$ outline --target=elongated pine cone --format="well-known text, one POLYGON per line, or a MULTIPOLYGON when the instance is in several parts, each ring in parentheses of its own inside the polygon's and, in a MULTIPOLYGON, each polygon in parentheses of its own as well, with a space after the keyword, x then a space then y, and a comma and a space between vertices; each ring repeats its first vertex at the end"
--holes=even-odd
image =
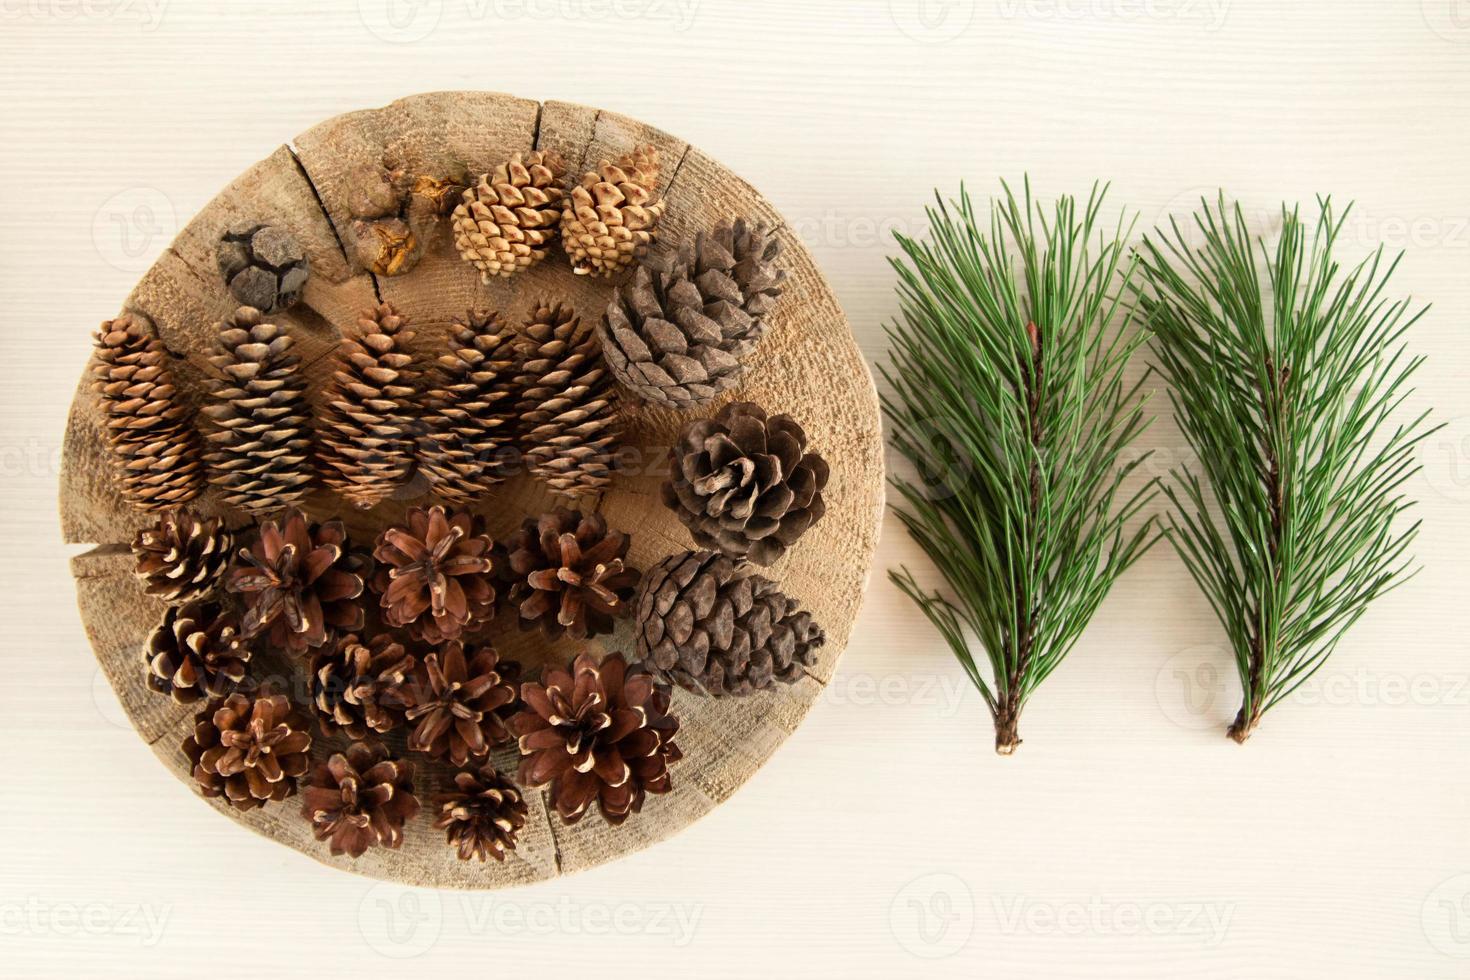
POLYGON ((641 809, 646 795, 667 793, 671 787, 669 767, 683 756, 674 741, 679 722, 669 713, 669 694, 646 673, 630 674, 622 654, 613 653, 597 664, 589 654, 578 655, 569 670, 547 669, 541 682, 521 685, 525 708, 510 720, 522 757, 518 780, 524 786, 549 786, 552 804, 565 823, 577 823, 595 801, 609 824, 618 825, 641 809))
POLYGON ((295 502, 307 492, 312 479, 310 427, 310 410, 305 399, 305 382, 299 371, 299 357, 292 352, 293 339, 282 327, 264 321, 259 310, 243 306, 218 325, 219 353, 210 358, 218 376, 213 380, 211 402, 202 409, 217 427, 206 436, 211 447, 204 458, 210 470, 210 482, 222 489, 226 503, 256 513, 274 510, 295 502))
POLYGON ((396 850, 403 843, 403 825, 420 811, 420 805, 414 793, 412 763, 391 758, 386 747, 378 742, 357 741, 314 768, 309 781, 302 791, 302 814, 311 823, 316 840, 328 841, 332 856, 347 855, 356 859, 374 845, 396 850))
POLYGON ((503 862, 507 850, 514 850, 518 832, 527 823, 528 809, 518 788, 487 762, 476 770, 458 772, 454 778, 454 789, 437 796, 438 815, 435 824, 436 828, 445 830, 448 844, 456 850, 460 861, 475 859, 484 862, 488 856, 503 862))
POLYGON ((477 528, 477 519, 466 511, 447 512, 443 506, 409 509, 403 526, 389 527, 379 534, 374 552, 378 565, 372 586, 379 595, 385 623, 396 628, 407 627, 416 638, 433 645, 477 630, 493 617, 495 602, 493 540, 477 528))
POLYGON ((479 269, 483 282, 521 272, 544 259, 560 225, 563 196, 562 182, 566 166, 557 152, 537 150, 523 156, 519 152, 463 192, 462 199, 452 216, 455 244, 463 258, 479 269))
POLYGON ((236 809, 247 810, 285 799, 296 791, 297 779, 308 771, 311 741, 307 720, 295 711, 284 695, 264 695, 253 698, 237 693, 212 701, 196 715, 194 731, 181 747, 193 765, 193 775, 204 797, 223 797, 236 809))
POLYGON ((347 634, 331 645, 318 651, 311 661, 310 690, 319 725, 324 736, 340 730, 354 740, 365 739, 370 731, 384 734, 404 724, 409 695, 407 686, 415 666, 415 658, 389 634, 381 634, 365 641, 356 634, 347 634))
POLYGON ((243 305, 271 313, 292 306, 298 301, 309 276, 309 261, 297 240, 282 227, 255 222, 232 225, 220 239, 217 248, 218 266, 231 295, 243 305))
POLYGON ((596 171, 587 172, 566 198, 561 221, 562 241, 575 273, 608 276, 630 265, 644 254, 654 238, 666 204, 658 192, 659 174, 658 150, 647 144, 613 162, 602 160, 596 171))
POLYGON ((151 633, 145 653, 148 672, 146 681, 152 690, 169 695, 177 702, 187 704, 209 697, 221 697, 231 693, 245 679, 251 648, 240 634, 238 620, 215 602, 190 601, 180 606, 169 606, 162 621, 151 633))
POLYGON ((716 696, 744 696, 780 683, 792 684, 815 662, 816 652, 825 642, 824 632, 796 602, 782 593, 774 583, 758 575, 736 577, 737 565, 730 559, 713 551, 698 551, 672 555, 649 571, 637 595, 636 653, 641 665, 664 681, 716 696))
POLYGON ((565 509, 559 509, 527 520, 505 543, 507 557, 504 577, 512 582, 509 601, 518 608, 522 628, 540 626, 544 634, 554 638, 565 632, 578 640, 613 631, 615 619, 629 616, 640 572, 623 564, 630 542, 628 534, 609 530, 601 514, 584 515, 565 509))
POLYGON ((405 481, 413 461, 419 374, 406 347, 415 334, 407 328, 407 320, 386 303, 360 315, 354 334, 343 338, 319 433, 319 451, 324 481, 356 506, 366 510, 383 500, 405 481))
POLYGON ((450 640, 422 658, 413 680, 407 720, 415 725, 409 737, 408 747, 437 759, 448 759, 461 768, 472 758, 485 758, 491 747, 511 740, 506 727, 507 708, 516 702, 516 691, 501 672, 497 652, 488 646, 466 648, 459 640, 450 640))
POLYGON ((743 371, 743 362, 766 331, 764 316, 780 292, 785 273, 775 265, 780 243, 762 224, 752 228, 740 219, 732 225, 723 222, 710 234, 698 233, 693 245, 683 245, 676 260, 640 266, 632 283, 617 289, 598 330, 602 349, 611 371, 620 384, 645 400, 682 409, 703 404, 734 385, 743 371))
POLYGON ((821 494, 829 478, 829 467, 819 454, 806 452, 807 438, 801 427, 788 415, 769 416, 754 403, 734 402, 724 407, 714 419, 696 420, 686 425, 670 454, 670 477, 662 486, 662 500, 689 530, 698 546, 761 565, 771 565, 826 511, 821 494))
POLYGON ((278 519, 263 523, 257 540, 249 548, 240 550, 239 562, 228 575, 226 589, 243 596, 247 605, 242 625, 247 639, 265 635, 273 647, 298 656, 323 645, 337 632, 360 631, 365 620, 361 598, 370 564, 363 556, 350 551, 346 530, 339 519, 311 525, 300 511, 291 508, 278 519))
POLYGON ((454 321, 449 352, 438 358, 433 387, 425 397, 424 423, 417 447, 420 468, 438 496, 452 503, 464 504, 482 496, 503 479, 514 454, 515 429, 513 409, 516 333, 496 313, 471 311, 464 320, 454 321))
POLYGON ((181 508, 165 512, 155 525, 140 530, 130 546, 136 561, 136 574, 144 583, 146 593, 169 603, 182 602, 202 597, 214 591, 221 582, 232 557, 235 536, 216 518, 201 518, 181 508))
MULTIPOLYGON (((352 176, 347 197, 347 208, 352 220, 348 227, 345 244, 356 262, 376 275, 397 276, 411 271, 422 256, 425 234, 428 230, 411 211, 415 181, 398 162, 386 157, 381 163, 362 167, 352 176)), ((424 217, 429 217, 430 208, 425 210, 424 217)))
POLYGON ((170 372, 169 356, 151 321, 141 313, 128 312, 102 324, 96 334, 92 368, 92 390, 99 395, 104 416, 102 422, 123 497, 143 511, 166 510, 195 498, 203 488, 203 468, 198 437, 190 419, 191 409, 179 395, 170 372))

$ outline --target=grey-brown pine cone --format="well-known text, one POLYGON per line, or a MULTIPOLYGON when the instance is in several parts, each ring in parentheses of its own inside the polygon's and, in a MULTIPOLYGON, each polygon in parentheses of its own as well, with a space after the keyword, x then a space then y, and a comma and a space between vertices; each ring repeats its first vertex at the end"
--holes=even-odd
POLYGON ((483 282, 514 275, 543 260, 556 236, 561 218, 565 164, 557 152, 536 150, 524 155, 518 152, 494 170, 481 176, 475 185, 466 189, 452 216, 455 244, 462 257, 480 271, 483 282))
POLYGON ((252 650, 241 634, 238 618, 217 603, 208 601, 192 601, 166 609, 162 622, 151 632, 145 652, 148 685, 152 690, 169 695, 178 703, 193 703, 207 697, 220 697, 230 694, 245 678, 252 650))
POLYGON ((233 555, 234 535, 216 518, 199 518, 184 508, 165 512, 156 524, 138 531, 131 546, 136 561, 135 572, 144 583, 145 593, 172 604, 200 598, 212 592, 220 585, 233 555))
POLYGON ((665 209, 665 202, 659 194, 659 159, 656 147, 645 145, 614 161, 602 160, 595 171, 588 171, 566 197, 561 222, 562 243, 576 274, 610 276, 641 258, 655 237, 658 223, 665 209))
POLYGON ((470 311, 464 320, 457 319, 452 328, 449 352, 438 357, 432 389, 426 394, 424 422, 417 446, 420 468, 438 496, 454 504, 465 504, 483 495, 504 478, 511 462, 517 428, 513 412, 516 332, 495 312, 470 311))
POLYGON ((221 273, 230 292, 241 304, 271 313, 292 306, 298 301, 309 276, 308 258, 295 238, 283 228, 271 224, 245 222, 232 225, 221 238, 217 247, 217 259, 221 273))

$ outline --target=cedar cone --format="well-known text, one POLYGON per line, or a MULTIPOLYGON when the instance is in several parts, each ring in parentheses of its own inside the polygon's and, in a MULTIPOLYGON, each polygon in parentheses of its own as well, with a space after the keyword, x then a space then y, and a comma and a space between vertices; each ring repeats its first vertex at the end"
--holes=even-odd
POLYGON ((656 235, 656 226, 666 206, 658 191, 659 162, 657 148, 648 145, 636 149, 615 162, 601 161, 596 171, 587 172, 566 198, 561 219, 562 241, 575 273, 609 276, 641 258, 656 235))
POLYGON ((524 156, 518 152, 492 172, 482 175, 475 186, 466 189, 452 215, 455 243, 462 257, 480 270, 482 281, 489 284, 496 276, 508 277, 544 260, 559 223, 564 192, 560 184, 565 173, 565 164, 557 152, 536 150, 524 156))
POLYGON ((193 499, 203 489, 203 473, 198 436, 190 421, 191 408, 180 397, 169 370, 169 355, 150 320, 141 313, 127 312, 101 325, 95 337, 92 390, 98 394, 102 404, 104 431, 124 498, 145 511, 165 510, 193 499))
POLYGON ((189 704, 207 697, 221 697, 231 693, 245 677, 251 650, 240 634, 237 617, 224 613, 220 605, 214 602, 189 601, 182 605, 168 607, 161 622, 151 633, 145 653, 148 686, 155 691, 172 696, 178 703, 189 704))
POLYGON ((413 442, 419 374, 406 347, 415 334, 406 328, 408 320, 385 303, 360 315, 355 332, 342 341, 319 432, 319 456, 324 466, 324 481, 362 510, 376 505, 405 481, 413 460, 413 442))
POLYGON ((373 845, 395 850, 402 845, 404 823, 419 813, 420 805, 414 794, 412 762, 392 759, 382 743, 357 741, 314 768, 309 783, 302 791, 302 814, 311 822, 316 840, 330 840, 330 854, 357 858, 373 845))
POLYGON ((661 486, 663 500, 689 530, 699 547, 722 552, 730 558, 767 566, 775 562, 825 511, 821 491, 828 481, 829 467, 819 454, 805 452, 807 438, 801 427, 788 415, 767 416, 764 410, 751 402, 735 402, 724 407, 714 419, 689 422, 682 430, 678 443, 670 452, 670 478, 661 486))
POLYGON ((290 307, 297 302, 309 275, 309 261, 297 240, 285 229, 269 224, 245 222, 230 226, 217 244, 217 260, 221 273, 232 296, 243 305, 271 313, 290 307))
POLYGON ((527 823, 528 809, 518 788, 487 763, 476 770, 458 772, 454 778, 454 790, 436 796, 439 813, 434 826, 446 830, 447 842, 457 850, 459 860, 477 859, 483 863, 489 855, 503 863, 506 849, 515 850, 517 832, 527 823))
POLYGON ((310 411, 305 399, 305 382, 299 371, 300 358, 292 352, 293 338, 281 327, 264 321, 258 309, 242 307, 218 325, 219 352, 210 359, 217 373, 212 385, 212 403, 203 408, 217 428, 206 437, 212 446, 205 459, 211 471, 210 482, 222 488, 226 503, 253 512, 271 511, 295 502, 307 492, 313 473, 310 461, 310 411))
POLYGON ((566 632, 578 640, 614 630, 614 619, 628 616, 640 573, 623 565, 630 543, 628 534, 609 530, 601 514, 584 515, 565 509, 558 509, 535 518, 527 518, 506 543, 508 577, 513 583, 509 601, 518 606, 522 628, 532 628, 539 623, 545 636, 555 638, 566 632))
POLYGON ((254 545, 239 552, 240 563, 231 570, 225 585, 229 591, 244 594, 247 607, 243 622, 245 637, 252 638, 268 632, 271 646, 299 656, 326 643, 336 629, 345 632, 362 629, 365 614, 360 600, 370 563, 361 555, 349 552, 346 532, 340 519, 311 525, 300 511, 290 508, 277 520, 265 522, 254 545))
POLYGON ((452 503, 465 504, 483 495, 504 478, 507 452, 514 439, 510 399, 515 358, 515 333, 496 313, 470 311, 465 320, 454 320, 450 352, 439 357, 434 388, 425 396, 425 415, 418 447, 420 467, 438 496, 452 503))
POLYGON ((668 712, 669 692, 656 686, 648 673, 628 674, 628 665, 621 654, 613 653, 598 664, 587 654, 578 655, 569 670, 547 669, 542 682, 521 685, 525 708, 510 721, 522 756, 518 779, 523 786, 550 785, 553 805, 566 824, 577 823, 595 800, 606 820, 615 827, 641 809, 646 793, 665 794, 672 788, 668 767, 683 756, 673 740, 679 724, 668 712))
POLYGON ((438 759, 447 758, 461 768, 472 758, 484 758, 492 746, 510 741, 506 726, 507 708, 516 701, 516 690, 502 675, 497 651, 487 645, 467 650, 460 640, 451 640, 421 659, 410 690, 411 704, 405 717, 416 726, 409 737, 408 748, 438 759))
POLYGON ((411 207, 415 182, 400 164, 385 156, 383 163, 363 166, 352 176, 347 197, 347 208, 352 220, 348 227, 347 246, 359 264, 376 275, 395 276, 409 272, 421 258, 425 236, 433 227, 425 222, 433 205, 417 211, 411 207))
POLYGON ((762 224, 750 229, 742 219, 732 225, 721 223, 710 236, 699 232, 692 247, 685 244, 676 260, 640 267, 632 284, 617 289, 599 328, 599 339, 610 370, 619 383, 646 400, 682 409, 703 404, 735 384, 743 370, 742 363, 766 330, 763 317, 780 292, 785 273, 774 266, 780 243, 762 224))
POLYGON ((699 551, 672 555, 661 562, 648 573, 637 595, 636 653, 644 667, 662 680, 716 696, 742 696, 771 687, 775 682, 794 683, 815 660, 815 652, 826 641, 822 629, 772 582, 758 575, 737 578, 735 562, 715 552, 699 551))
POLYGON ((264 695, 253 698, 237 693, 212 701, 195 716, 194 732, 181 746, 193 765, 193 774, 204 797, 223 797, 236 809, 249 810, 269 802, 282 800, 295 793, 297 778, 308 771, 311 736, 307 730, 309 722, 294 710, 284 695, 264 695))
POLYGON ((493 541, 478 528, 478 519, 464 511, 447 512, 442 506, 409 509, 403 526, 389 527, 379 534, 373 555, 380 564, 371 584, 381 597, 384 621, 393 628, 407 627, 416 638, 433 645, 477 630, 493 616, 495 603, 493 541))
POLYGON ((391 731, 404 723, 407 704, 406 684, 415 666, 415 658, 388 634, 380 634, 365 642, 356 634, 348 634, 331 646, 321 649, 314 655, 311 666, 310 689, 319 725, 324 736, 339 730, 354 740, 366 739, 369 730, 379 733, 391 731))
POLYGON ((155 525, 140 530, 130 546, 136 560, 136 574, 145 584, 145 592, 168 603, 175 603, 203 597, 216 589, 230 562, 235 536, 216 518, 201 518, 181 508, 163 514, 155 525))

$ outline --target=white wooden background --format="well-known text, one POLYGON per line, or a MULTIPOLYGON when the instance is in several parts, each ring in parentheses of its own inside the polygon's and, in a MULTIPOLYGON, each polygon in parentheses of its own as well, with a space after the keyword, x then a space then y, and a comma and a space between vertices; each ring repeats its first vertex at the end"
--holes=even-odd
MULTIPOLYGON (((280 0, 0 0, 0 507, 4 673, 0 694, 0 971, 7 976, 197 976, 218 969, 255 976, 488 975, 544 976, 1435 977, 1470 976, 1470 671, 1466 665, 1470 414, 1464 334, 1470 323, 1470 3, 1460 0, 872 0, 831 4, 718 0, 378 0, 310 4, 280 0), (751 180, 804 232, 872 361, 883 356, 882 323, 893 314, 889 230, 917 231, 932 187, 986 192, 1028 170, 1041 192, 1082 191, 1098 176, 1148 224, 1223 184, 1256 215, 1324 191, 1359 201, 1348 244, 1407 250, 1397 287, 1436 304, 1412 340, 1428 356, 1419 395, 1449 426, 1424 452, 1422 576, 1375 608, 1309 689, 1272 715, 1245 749, 1222 737, 1238 695, 1218 628, 1174 555, 1157 549, 1122 581, 1071 658, 1029 706, 1017 757, 993 756, 989 720, 940 641, 883 574, 918 554, 890 518, 857 635, 829 692, 789 743, 731 802, 671 842, 607 868, 536 888, 488 895, 410 892, 336 872, 245 832, 193 800, 127 728, 92 659, 78 621, 53 505, 64 412, 88 349, 88 337, 189 216, 245 166, 325 116, 436 88, 490 88, 601 105, 645 119, 699 145, 751 180)), ((1164 423, 1148 437, 1165 462, 1182 456, 1181 439, 1164 423)))

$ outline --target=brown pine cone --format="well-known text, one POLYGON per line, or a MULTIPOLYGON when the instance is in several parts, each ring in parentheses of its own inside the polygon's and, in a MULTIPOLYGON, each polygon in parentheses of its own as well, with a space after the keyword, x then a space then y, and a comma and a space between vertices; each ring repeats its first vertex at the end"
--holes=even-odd
POLYGON ((670 452, 670 478, 661 487, 663 501, 689 530, 699 547, 719 551, 732 558, 770 566, 823 514, 825 509, 821 492, 829 477, 829 467, 819 454, 806 452, 807 437, 801 427, 788 415, 767 416, 764 410, 753 403, 737 402, 726 405, 714 419, 692 421, 682 429, 678 443, 670 452))
POLYGON ((223 797, 236 809, 247 810, 284 799, 296 792, 297 778, 308 771, 311 740, 306 719, 294 711, 284 695, 264 695, 253 698, 237 693, 212 701, 195 716, 194 732, 181 747, 193 765, 193 775, 205 797, 223 797))
POLYGON ((595 800, 605 819, 616 827, 641 808, 647 793, 666 794, 672 786, 668 767, 683 756, 674 741, 679 722, 668 713, 669 693, 657 687, 647 673, 631 674, 621 653, 607 656, 599 666, 588 653, 577 656, 570 670, 547 669, 541 683, 523 683, 521 693, 526 707, 510 721, 523 756, 517 780, 526 787, 550 784, 552 804, 565 823, 577 823, 595 800))
POLYGON ((179 703, 190 704, 207 697, 222 697, 232 692, 244 679, 252 651, 241 635, 236 617, 225 613, 219 603, 190 601, 180 606, 169 606, 160 624, 150 634, 145 654, 148 686, 153 690, 170 696, 179 703))
POLYGON ((557 152, 536 150, 524 156, 518 151, 508 162, 481 176, 475 186, 466 189, 452 215, 455 243, 462 257, 480 270, 483 282, 521 272, 544 259, 558 230, 564 193, 561 185, 565 172, 565 164, 557 152))
POLYGON ((405 525, 385 529, 378 537, 374 556, 380 564, 371 584, 381 598, 384 622, 395 628, 407 627, 415 637, 432 645, 476 631, 493 617, 495 603, 493 541, 478 528, 478 519, 463 511, 447 512, 442 506, 409 509, 405 525))
POLYGON ((407 685, 415 666, 415 658, 388 634, 381 634, 364 642, 357 634, 349 634, 315 654, 311 666, 310 689, 319 725, 324 736, 340 730, 355 741, 366 738, 369 731, 384 733, 400 727, 404 722, 408 699, 407 685))
POLYGON ((774 583, 758 575, 737 578, 734 561, 713 551, 697 551, 670 556, 650 570, 637 596, 636 654, 642 668, 654 673, 663 683, 674 682, 690 690, 718 696, 743 696, 772 687, 777 682, 789 684, 799 680, 805 668, 815 663, 815 652, 826 641, 822 630, 798 604, 778 590, 774 583))
POLYGON ((432 390, 425 397, 425 415, 418 447, 419 466, 438 496, 453 503, 464 504, 478 498, 504 479, 516 436, 512 404, 516 333, 496 313, 470 311, 466 319, 454 321, 450 352, 440 356, 432 390))
POLYGON ((484 863, 488 856, 503 863, 506 851, 515 849, 517 832, 527 823, 528 809, 518 788, 487 763, 473 771, 461 771, 454 776, 454 790, 438 795, 435 801, 440 810, 434 826, 446 831, 447 840, 463 862, 474 858, 484 863))
POLYGON ((510 741, 505 722, 506 708, 517 700, 514 687, 502 676, 497 652, 489 646, 467 648, 458 640, 450 640, 422 658, 411 686, 411 704, 405 717, 416 726, 408 739, 408 748, 462 767, 472 758, 484 758, 492 746, 510 741))
POLYGON ((562 241, 575 273, 609 276, 641 258, 654 238, 665 204, 658 191, 659 164, 657 148, 650 145, 638 148, 614 162, 601 161, 597 170, 587 172, 566 198, 561 220, 562 241))
POLYGON ((169 603, 175 603, 203 597, 217 588, 228 566, 233 552, 234 536, 217 518, 200 518, 181 508, 164 513, 155 525, 138 531, 131 546, 136 562, 136 574, 145 584, 145 593, 169 603))
POLYGON ((326 643, 335 631, 349 632, 362 629, 365 613, 360 599, 371 564, 363 556, 349 551, 346 532, 341 521, 331 520, 319 525, 310 524, 301 512, 291 508, 278 519, 264 523, 254 544, 240 552, 240 561, 227 576, 226 589, 244 595, 247 609, 242 623, 247 639, 267 634, 271 646, 299 656, 326 643))
POLYGON ((203 488, 203 469, 198 436, 191 422, 191 409, 178 394, 169 369, 169 355, 150 320, 142 313, 128 312, 102 324, 95 337, 92 390, 99 395, 104 416, 102 422, 123 497, 143 511, 165 510, 194 499, 203 488))
POLYGON ((290 307, 297 302, 309 276, 309 261, 300 245, 290 233, 281 227, 257 222, 246 222, 230 226, 217 245, 217 260, 221 273, 232 296, 243 305, 271 313, 290 307))
POLYGON ((352 220, 348 227, 345 243, 356 262, 376 275, 395 276, 407 273, 416 265, 423 253, 425 233, 431 229, 411 220, 411 206, 415 181, 398 162, 386 157, 382 163, 363 166, 350 178, 347 205, 352 220))
POLYGON ((630 542, 628 534, 609 530, 601 514, 584 515, 565 509, 559 509, 527 520, 506 542, 506 578, 513 582, 509 599, 518 607, 522 629, 539 625, 546 636, 554 638, 565 632, 578 640, 614 630, 614 620, 629 615, 640 572, 623 564, 630 542))
POLYGON ((302 814, 311 823, 316 839, 330 841, 330 854, 357 858, 373 845, 395 850, 402 845, 404 823, 419 813, 420 805, 414 794, 412 762, 392 759, 382 743, 357 741, 314 768, 308 784, 302 791, 302 814))

